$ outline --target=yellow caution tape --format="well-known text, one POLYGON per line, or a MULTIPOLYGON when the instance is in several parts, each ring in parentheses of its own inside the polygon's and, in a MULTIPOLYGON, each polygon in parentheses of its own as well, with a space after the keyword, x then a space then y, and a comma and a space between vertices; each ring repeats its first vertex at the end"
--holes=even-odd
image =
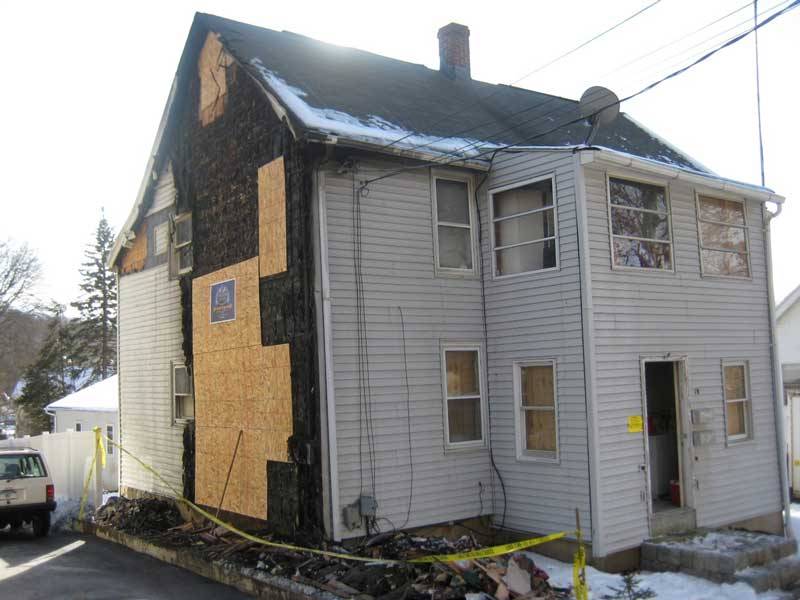
POLYGON ((567 532, 560 532, 545 536, 483 549, 452 554, 444 554, 420 557, 406 561, 389 559, 372 558, 305 547, 271 541, 248 533, 220 519, 184 497, 152 467, 141 460, 121 445, 110 438, 106 438, 106 442, 116 447, 129 456, 143 468, 152 474, 174 494, 177 501, 181 502, 213 523, 247 540, 261 545, 301 552, 306 552, 331 558, 371 563, 390 564, 417 563, 452 562, 477 558, 485 558, 502 555, 566 537, 567 532))
POLYGON ((588 600, 588 588, 586 582, 585 568, 586 560, 585 550, 582 543, 580 542, 578 550, 575 554, 573 566, 573 587, 574 595, 576 600, 588 600))
POLYGON ((101 429, 99 426, 95 426, 93 430, 95 434, 95 452, 100 454, 101 460, 101 467, 104 468, 106 467, 106 452, 105 447, 103 441, 103 437, 105 437, 101 435, 101 429))
POLYGON ((79 520, 83 520, 88 493, 88 489, 91 478, 94 471, 95 466, 96 462, 96 453, 97 452, 93 453, 91 464, 84 483, 80 504, 79 513, 79 520))
POLYGON ((413 559, 406 562, 417 563, 452 562, 464 560, 493 557, 506 554, 525 549, 548 542, 563 538, 567 535, 567 532, 560 532, 541 537, 475 550, 452 554, 445 554, 426 556, 413 559))

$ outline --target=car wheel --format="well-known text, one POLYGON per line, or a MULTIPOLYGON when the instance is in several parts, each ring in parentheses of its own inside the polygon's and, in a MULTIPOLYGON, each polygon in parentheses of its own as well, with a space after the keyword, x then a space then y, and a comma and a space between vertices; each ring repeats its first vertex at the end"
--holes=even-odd
POLYGON ((42 512, 34 516, 33 521, 33 529, 35 537, 43 537, 47 535, 49 531, 51 522, 51 516, 49 512, 42 512))

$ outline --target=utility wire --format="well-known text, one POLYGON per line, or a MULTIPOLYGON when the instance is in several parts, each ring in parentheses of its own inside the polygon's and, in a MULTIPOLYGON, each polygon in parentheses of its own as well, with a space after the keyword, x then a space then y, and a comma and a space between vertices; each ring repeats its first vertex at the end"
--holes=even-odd
POLYGON ((655 0, 655 1, 602 32, 598 34, 574 48, 562 54, 521 77, 509 85, 514 85, 543 70, 561 60, 585 47, 591 43, 611 32, 658 4, 662 0, 655 0))
POLYGON ((402 344, 404 371, 406 394, 407 428, 408 438, 408 452, 410 475, 410 480, 408 502, 407 513, 404 521, 400 528, 401 529, 405 528, 410 519, 411 510, 413 498, 414 474, 412 442, 411 407, 409 380, 409 373, 407 357, 406 338, 406 332, 402 307, 398 306, 400 318, 402 335, 402 344))
MULTIPOLYGON (((661 0, 655 0, 655 1, 604 31, 569 51, 532 71, 513 81, 510 85, 513 85, 546 68, 558 61, 585 47, 589 44, 626 23, 661 2, 661 0)), ((464 113, 468 109, 479 103, 487 100, 495 95, 499 92, 499 86, 497 86, 488 94, 479 98, 472 102, 466 103, 459 109, 446 115, 432 124, 431 127, 438 125, 445 121, 464 113)), ((378 151, 387 149, 415 135, 417 132, 410 132, 380 147, 378 151)))
MULTIPOLYGON (((794 9, 800 4, 800 0, 793 0, 790 4, 746 31, 734 37, 687 65, 649 84, 643 88, 621 99, 620 104, 637 97, 651 90, 661 84, 685 72, 710 58, 725 48, 729 47, 745 38, 751 33, 763 27, 777 18, 794 9)), ((422 164, 397 169, 386 174, 362 182, 362 189, 370 184, 393 176, 408 171, 426 168, 433 166, 445 166, 465 161, 464 157, 459 156, 447 161, 428 161, 422 164)), ((529 143, 563 128, 586 120, 595 116, 604 110, 618 103, 613 103, 602 107, 590 115, 573 119, 528 138, 524 142, 529 143)), ((521 144, 515 143, 491 148, 468 158, 474 160, 490 154, 510 149, 521 144)))
MULTIPOLYGON (((691 46, 664 59, 660 62, 668 64, 666 68, 672 68, 685 60, 687 55, 695 56, 701 55, 709 49, 709 43, 731 32, 736 32, 740 33, 748 29, 752 21, 752 16, 710 37, 700 41, 691 46), (692 53, 693 50, 703 47, 698 53, 692 53)), ((759 16, 767 15, 769 12, 787 4, 790 0, 784 0, 764 10, 759 16)), ((639 70, 639 74, 651 74, 661 69, 659 65, 639 70)))
MULTIPOLYGON (((748 2, 742 6, 689 33, 629 62, 614 70, 608 72, 604 76, 624 70, 625 67, 659 51, 671 46, 704 30, 749 7, 753 2, 748 2)), ((492 119, 481 123, 413 146, 406 150, 412 151, 428 147, 447 139, 456 138, 496 123, 499 119, 492 119)), ((521 125, 530 124, 530 120, 482 136, 484 140, 474 140, 445 154, 455 155, 466 149, 482 144, 485 139, 495 138, 504 133, 515 130, 521 125)), ((547 100, 521 109, 504 117, 504 121, 508 122, 509 120, 557 101, 564 102, 562 98, 549 96, 547 100)), ((749 19, 709 38, 673 56, 680 56, 692 49, 750 22, 749 19)), ((567 111, 563 106, 542 115, 535 116, 532 120, 544 120, 557 113, 567 111)), ((780 2, 761 13, 765 14, 784 3, 780 2)))
POLYGON ((699 33, 737 13, 751 6, 752 2, 748 2, 738 8, 698 28, 671 41, 631 60, 616 68, 601 75, 600 79, 604 78, 610 75, 621 71, 634 64, 659 52, 699 33))
POLYGON ((765 186, 764 149, 763 140, 761 102, 760 79, 759 47, 758 40, 758 0, 753 0, 753 10, 754 14, 753 19, 755 32, 754 37, 755 59, 755 77, 756 89, 757 111, 760 162, 761 186, 765 186))

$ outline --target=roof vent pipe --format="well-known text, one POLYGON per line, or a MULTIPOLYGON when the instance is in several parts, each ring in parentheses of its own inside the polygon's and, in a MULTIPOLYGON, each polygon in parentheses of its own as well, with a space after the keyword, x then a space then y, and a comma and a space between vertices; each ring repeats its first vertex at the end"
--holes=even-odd
POLYGON ((471 79, 470 69, 469 28, 463 25, 455 23, 451 23, 439 29, 437 36, 439 41, 440 71, 444 74, 454 79, 471 79))

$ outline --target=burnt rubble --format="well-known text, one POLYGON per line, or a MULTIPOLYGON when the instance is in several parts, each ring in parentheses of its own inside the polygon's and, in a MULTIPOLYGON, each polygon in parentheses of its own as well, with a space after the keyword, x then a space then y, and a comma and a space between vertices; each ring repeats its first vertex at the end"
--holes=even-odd
MULTIPOLYGON (((541 569, 524 553, 446 563, 411 563, 414 558, 436 554, 452 554, 481 548, 473 536, 464 536, 452 541, 442 537, 430 537, 398 532, 385 532, 346 547, 322 543, 318 549, 356 556, 374 558, 376 562, 365 562, 264 545, 245 539, 222 527, 209 523, 184 522, 171 502, 154 498, 134 499, 115 498, 96 512, 96 524, 143 537, 158 545, 189 548, 207 561, 219 561, 268 576, 279 577, 316 588, 342 598, 393 600, 454 600, 477 595, 496 599, 555 600, 571 598, 571 590, 552 587, 546 572, 541 569)), ((273 542, 286 541, 262 531, 253 534, 273 542)))

